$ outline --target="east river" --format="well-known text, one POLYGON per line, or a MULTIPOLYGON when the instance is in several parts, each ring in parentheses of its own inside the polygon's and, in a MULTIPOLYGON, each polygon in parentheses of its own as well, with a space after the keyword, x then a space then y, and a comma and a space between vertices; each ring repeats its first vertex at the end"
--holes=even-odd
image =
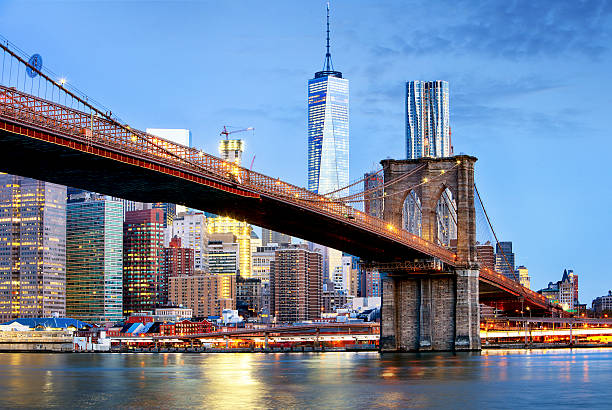
POLYGON ((612 349, 568 349, 564 350, 540 350, 486 351, 476 354, 379 354, 375 352, 341 353, 242 354, 238 353, 203 354, 175 353, 160 354, 140 353, 76 354, 8 353, 0 354, 0 407, 113 408, 316 408, 429 407, 444 408, 612 408, 612 349))

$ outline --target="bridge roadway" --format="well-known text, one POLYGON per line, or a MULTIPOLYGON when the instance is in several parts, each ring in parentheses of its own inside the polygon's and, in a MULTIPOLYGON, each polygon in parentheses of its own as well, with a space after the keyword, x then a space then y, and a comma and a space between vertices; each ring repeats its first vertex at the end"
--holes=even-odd
MULTIPOLYGON (((95 113, 86 113, 0 85, 0 162, 2 171, 142 202, 171 202, 239 219, 350 253, 366 260, 385 261, 414 261, 436 258, 451 268, 457 265, 455 253, 386 222, 307 190, 232 164, 198 150, 170 142, 118 123, 95 113)), ((535 308, 546 308, 547 302, 542 296, 496 274, 485 274, 480 277, 488 296, 513 300, 517 297, 535 308)))

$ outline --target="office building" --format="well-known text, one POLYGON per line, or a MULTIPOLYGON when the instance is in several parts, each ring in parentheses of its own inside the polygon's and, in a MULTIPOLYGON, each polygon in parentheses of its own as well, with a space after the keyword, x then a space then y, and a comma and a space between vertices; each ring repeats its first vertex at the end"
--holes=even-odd
POLYGON ((408 159, 416 159, 424 157, 431 157, 435 158, 453 156, 451 141, 451 131, 449 119, 449 85, 447 81, 408 81, 406 85, 405 107, 406 111, 405 119, 406 127, 406 155, 408 159))
POLYGON ((364 210, 366 214, 382 219, 383 217, 383 174, 380 172, 370 172, 364 174, 364 210))
POLYGON ((67 207, 66 242, 66 316, 91 323, 115 322, 123 318, 123 206, 121 202, 108 199, 102 199, 93 194, 82 201, 76 202, 78 196, 73 195, 67 207))
POLYGON ((305 320, 312 320, 320 318, 321 308, 322 273, 322 258, 319 253, 300 248, 278 249, 275 254, 275 260, 271 263, 270 284, 271 309, 278 322, 293 322, 305 320))
POLYGON ((251 235, 252 227, 248 223, 240 221, 227 217, 218 217, 214 218, 208 218, 207 223, 208 231, 209 235, 220 233, 230 233, 234 235, 239 246, 239 256, 240 258, 239 263, 240 275, 245 278, 251 277, 251 235))
POLYGON ((349 296, 344 292, 336 290, 332 288, 330 289, 322 291, 321 301, 322 311, 324 313, 334 313, 338 308, 342 308, 347 304, 349 300, 349 296))
POLYGON ((349 81, 343 77, 341 72, 334 70, 330 52, 329 37, 329 6, 327 12, 327 43, 326 54, 322 71, 316 72, 314 78, 308 81, 308 189, 322 195, 348 185, 349 181, 349 81))
POLYGON ((126 212, 124 227, 123 277, 123 306, 124 316, 166 305, 168 300, 167 281, 164 270, 163 230, 163 212, 160 208, 136 211, 126 212))
POLYGON ((194 264, 194 250, 189 248, 181 247, 181 240, 177 235, 171 239, 168 247, 164 247, 164 264, 165 276, 168 277, 183 275, 193 275, 195 271, 194 264))
POLYGON ((206 218, 204 214, 200 212, 193 211, 179 214, 173 221, 171 228, 166 229, 165 234, 165 245, 169 246, 170 239, 175 236, 180 238, 182 246, 194 250, 194 269, 199 271, 208 272, 208 229, 206 223, 206 218))
POLYGON ((548 287, 540 290, 537 292, 547 297, 552 303, 559 303, 564 310, 571 312, 575 312, 578 306, 577 281, 577 275, 572 272, 574 271, 565 269, 561 280, 557 282, 549 282, 548 287))
POLYGON ((223 309, 236 309, 236 297, 235 293, 236 285, 236 276, 227 277, 208 274, 197 271, 195 275, 181 275, 168 278, 169 282, 169 300, 172 304, 179 305, 192 309, 194 317, 221 316, 223 309))
POLYGON ((170 203, 157 202, 150 204, 150 208, 160 209, 163 211, 163 215, 164 229, 172 225, 177 213, 177 205, 170 203))
POLYGON ((592 301, 592 309, 595 314, 600 315, 604 313, 608 313, 608 314, 612 312, 612 291, 608 291, 608 295, 598 297, 592 301))
POLYGON ((208 250, 209 254, 209 268, 210 274, 225 278, 220 286, 220 291, 223 299, 228 299, 235 294, 235 277, 239 275, 240 269, 240 254, 241 250, 235 236, 230 233, 219 233, 215 234, 211 234, 209 238, 208 250))
POLYGON ((514 276, 515 266, 515 256, 512 250, 512 242, 507 241, 505 242, 499 242, 496 244, 495 263, 495 269, 498 273, 502 274, 508 278, 514 280, 519 280, 514 276))
POLYGON ((529 289, 530 287, 530 279, 529 275, 528 270, 525 266, 521 265, 521 266, 517 267, 515 271, 515 275, 518 279, 520 284, 525 287, 529 289))
POLYGON ((261 242, 262 242, 261 246, 267 246, 272 243, 280 244, 291 243, 291 236, 286 234, 281 233, 264 228, 262 228, 262 235, 261 242))
POLYGON ((66 292, 66 187, 33 179, 6 174, 0 174, 0 321, 18 318, 50 317, 55 314, 65 318, 66 292))

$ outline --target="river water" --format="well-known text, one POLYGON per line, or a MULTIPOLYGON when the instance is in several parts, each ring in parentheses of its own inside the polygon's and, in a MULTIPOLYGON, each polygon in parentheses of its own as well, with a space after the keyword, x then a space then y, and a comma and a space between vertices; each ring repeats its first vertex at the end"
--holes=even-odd
POLYGON ((510 408, 527 407, 550 408, 612 408, 612 349, 570 349, 564 350, 541 350, 485 351, 481 353, 383 354, 372 352, 350 352, 271 354, 228 353, 212 354, 170 353, 166 354, 138 353, 78 354, 0 353, 0 407, 119 408, 357 408, 391 407, 452 408, 510 408))

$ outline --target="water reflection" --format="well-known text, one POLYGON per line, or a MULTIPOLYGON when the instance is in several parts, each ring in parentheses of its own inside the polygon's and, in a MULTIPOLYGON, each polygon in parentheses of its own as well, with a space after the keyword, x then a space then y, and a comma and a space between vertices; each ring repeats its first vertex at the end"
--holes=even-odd
POLYGON ((574 350, 485 351, 480 354, 380 354, 373 352, 345 353, 259 354, 0 354, 0 407, 50 407, 215 408, 287 408, 442 407, 497 408, 523 406, 553 407, 566 406, 597 407, 612 402, 609 382, 612 371, 612 349, 572 349, 574 350))

